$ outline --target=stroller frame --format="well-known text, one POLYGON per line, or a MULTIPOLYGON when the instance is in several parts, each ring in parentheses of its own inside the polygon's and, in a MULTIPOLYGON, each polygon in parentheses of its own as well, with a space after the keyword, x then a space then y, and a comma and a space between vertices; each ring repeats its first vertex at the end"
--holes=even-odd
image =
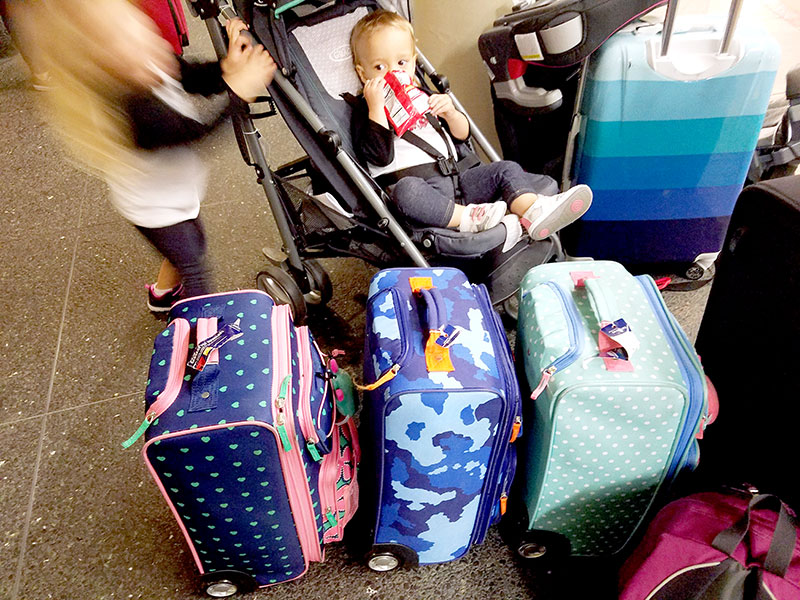
MULTIPOLYGON (((282 251, 278 253, 265 248, 264 253, 272 264, 259 273, 256 279, 257 286, 271 295, 280 303, 291 305, 296 322, 303 322, 307 312, 307 304, 325 304, 332 295, 330 278, 315 258, 354 256, 379 267, 394 266, 408 266, 408 260, 416 267, 429 267, 428 261, 420 249, 387 206, 388 196, 347 152, 338 133, 328 128, 306 99, 287 78, 288 73, 276 55, 279 68, 267 90, 269 95, 256 101, 269 103, 270 109, 265 112, 234 115, 231 122, 244 161, 255 169, 258 183, 262 186, 282 240, 282 251), (278 114, 273 99, 276 95, 286 100, 326 149, 329 157, 335 160, 377 216, 376 227, 359 219, 349 229, 317 235, 313 232, 307 237, 302 229, 299 211, 293 204, 287 190, 287 180, 307 176, 314 180, 313 161, 308 155, 272 170, 268 163, 261 135, 253 120, 278 114), (391 255, 380 243, 390 243, 401 251, 401 256, 391 255), (351 242, 357 238, 362 243, 354 249, 351 242)), ((189 0, 190 12, 204 20, 215 52, 220 60, 227 55, 227 38, 218 17, 231 18, 239 16, 230 0, 189 0)), ((467 116, 470 125, 471 139, 491 162, 500 161, 500 157, 451 91, 447 78, 439 74, 425 56, 418 50, 418 68, 438 92, 448 94, 452 99, 455 107, 467 116)), ((545 253, 548 257, 564 258, 558 236, 552 236, 546 244, 551 244, 545 253)), ((512 293, 498 299, 513 314, 512 293)), ((423 237, 420 244, 427 249, 434 244, 423 237)), ((277 2, 255 2, 274 9, 277 2)), ((527 248, 508 252, 512 257, 527 248)))

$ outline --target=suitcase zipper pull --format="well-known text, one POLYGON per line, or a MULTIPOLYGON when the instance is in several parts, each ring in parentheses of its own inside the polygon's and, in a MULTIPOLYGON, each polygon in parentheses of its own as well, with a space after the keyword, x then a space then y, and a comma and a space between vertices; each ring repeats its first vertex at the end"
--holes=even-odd
POLYGON ((514 422, 512 426, 512 434, 509 443, 513 443, 517 438, 521 429, 522 424, 522 420, 520 416, 516 416, 514 422))
POLYGON ((500 514, 503 515, 506 513, 507 509, 507 501, 508 497, 506 492, 503 492, 501 495, 499 500, 500 504, 500 514))
POLYGON ((323 459, 316 446, 316 440, 312 439, 312 440, 307 441, 306 446, 308 451, 312 458, 316 462, 321 462, 323 459))
POLYGON ((548 385, 549 381, 557 370, 557 367, 551 365, 551 366, 542 371, 542 376, 538 385, 533 391, 530 396, 532 400, 536 400, 548 385))
POLYGON ((154 411, 147 414, 143 422, 132 436, 122 443, 122 447, 126 449, 133 445, 145 432, 156 419, 158 414, 154 411))
POLYGON ((401 368, 399 364, 394 364, 389 370, 382 374, 380 378, 373 383, 365 386, 357 385, 358 389, 366 391, 371 391, 379 387, 394 378, 400 369, 401 368))
POLYGON ((277 429, 285 452, 292 451, 292 446, 285 427, 285 412, 284 407, 286 398, 288 393, 288 389, 292 376, 286 375, 281 384, 279 394, 275 401, 276 412, 275 421, 277 425, 277 429))
POLYGON ((330 528, 334 527, 338 524, 338 520, 332 511, 330 507, 326 507, 326 519, 327 523, 330 528))

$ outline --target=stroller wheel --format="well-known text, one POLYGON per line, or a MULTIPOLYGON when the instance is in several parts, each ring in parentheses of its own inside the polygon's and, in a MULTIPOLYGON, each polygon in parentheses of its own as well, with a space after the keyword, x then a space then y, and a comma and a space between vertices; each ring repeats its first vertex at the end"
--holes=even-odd
POLYGON ((305 269, 310 281, 312 288, 309 293, 303 295, 306 304, 317 305, 325 305, 332 298, 333 290, 331 280, 327 272, 321 264, 316 259, 309 259, 303 263, 305 269))
POLYGON ((272 297, 276 304, 286 304, 290 306, 295 324, 302 324, 305 320, 307 312, 306 305, 303 295, 298 285, 290 275, 278 267, 269 266, 259 273, 256 278, 257 289, 264 291, 272 297))

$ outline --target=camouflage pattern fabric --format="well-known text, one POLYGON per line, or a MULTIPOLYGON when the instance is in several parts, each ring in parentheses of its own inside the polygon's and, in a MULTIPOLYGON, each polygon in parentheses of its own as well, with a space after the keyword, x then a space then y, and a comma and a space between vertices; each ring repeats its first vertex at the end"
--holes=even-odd
POLYGON ((368 304, 365 382, 374 382, 397 364, 396 376, 368 394, 374 430, 382 457, 378 467, 382 471, 380 508, 377 516, 375 544, 402 543, 416 552, 421 564, 450 561, 464 554, 473 543, 481 543, 509 474, 500 471, 514 463, 506 458, 515 449, 508 443, 512 423, 520 411, 508 344, 483 286, 472 286, 461 271, 453 269, 387 269, 377 274, 371 283, 368 304), (449 350, 454 370, 447 372, 427 372, 424 347, 428 337, 427 306, 412 290, 409 281, 412 277, 428 277, 440 293, 443 305, 437 307, 444 323, 459 331, 449 350))

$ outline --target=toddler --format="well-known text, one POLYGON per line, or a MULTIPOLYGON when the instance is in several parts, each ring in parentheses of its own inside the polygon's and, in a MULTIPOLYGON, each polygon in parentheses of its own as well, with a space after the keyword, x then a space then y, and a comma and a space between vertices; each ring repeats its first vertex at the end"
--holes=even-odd
POLYGON ((351 47, 356 71, 363 85, 363 96, 354 109, 352 134, 357 157, 368 166, 370 173, 382 186, 386 186, 397 209, 406 219, 417 225, 452 228, 464 232, 480 232, 495 226, 503 220, 507 210, 519 217, 519 221, 534 240, 542 240, 582 216, 592 203, 592 192, 587 185, 579 185, 550 197, 536 192, 554 184, 546 176, 526 174, 517 163, 506 161, 482 164, 472 155, 473 161, 461 160, 455 170, 459 148, 469 137, 469 122, 464 114, 457 110, 448 94, 431 94, 429 98, 430 113, 422 126, 398 137, 390 125, 384 107, 384 77, 391 71, 403 71, 415 80, 416 54, 414 33, 411 24, 397 13, 378 9, 356 23, 351 36, 351 47), (449 163, 450 167, 443 170, 440 165, 449 163), (498 195, 502 200, 492 202, 498 195))
POLYGON ((166 312, 177 299, 211 293, 210 273, 206 263, 206 240, 198 211, 205 192, 206 170, 189 143, 202 138, 233 111, 247 112, 247 103, 264 91, 277 67, 263 47, 251 45, 241 33, 245 26, 239 19, 226 25, 230 41, 227 55, 221 62, 189 63, 175 57, 168 42, 161 37, 154 23, 127 0, 39 0, 34 6, 40 51, 53 81, 53 88, 47 95, 57 125, 81 162, 108 182, 112 206, 144 235, 164 257, 155 284, 148 286, 148 307, 154 312, 166 312), (222 106, 206 102, 203 116, 195 103, 202 97, 226 92, 222 106))

